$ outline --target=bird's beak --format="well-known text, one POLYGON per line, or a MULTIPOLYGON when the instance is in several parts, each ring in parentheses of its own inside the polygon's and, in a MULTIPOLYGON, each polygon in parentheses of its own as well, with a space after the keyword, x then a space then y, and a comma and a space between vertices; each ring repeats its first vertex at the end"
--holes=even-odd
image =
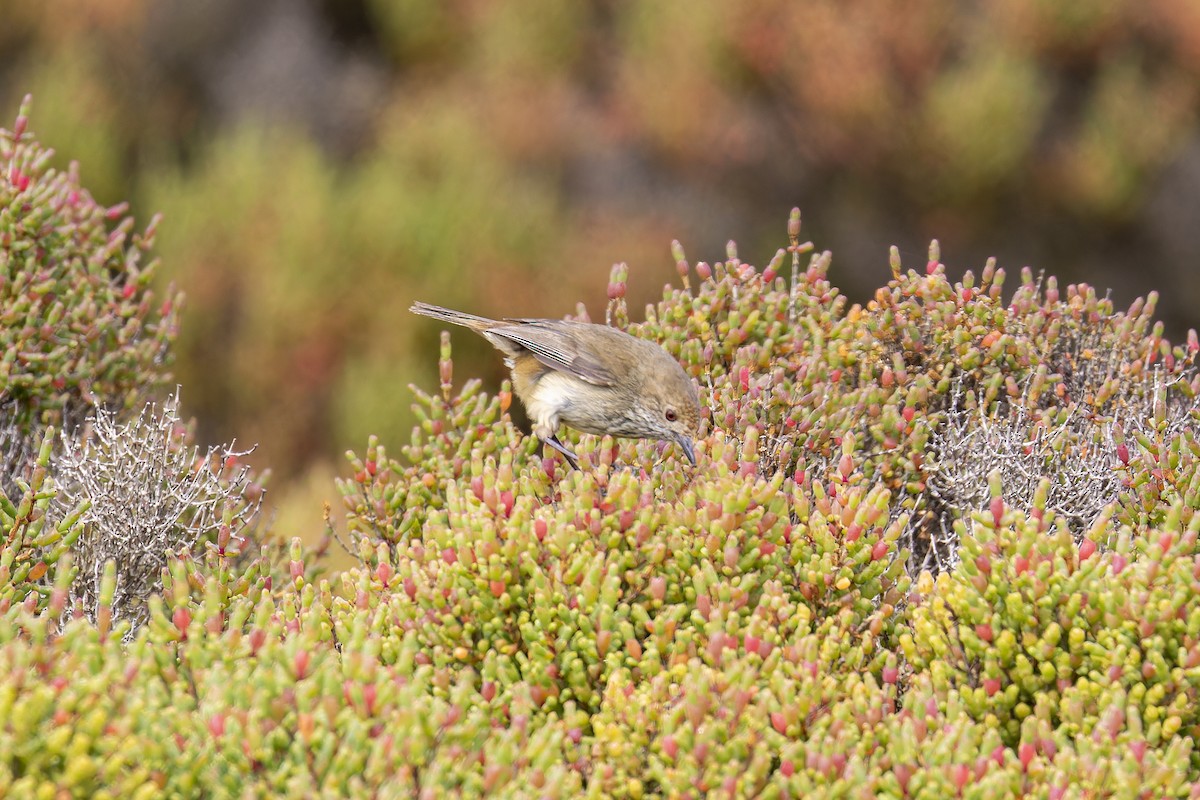
POLYGON ((692 466, 696 466, 696 460, 692 441, 685 436, 680 436, 677 440, 677 442, 692 466))

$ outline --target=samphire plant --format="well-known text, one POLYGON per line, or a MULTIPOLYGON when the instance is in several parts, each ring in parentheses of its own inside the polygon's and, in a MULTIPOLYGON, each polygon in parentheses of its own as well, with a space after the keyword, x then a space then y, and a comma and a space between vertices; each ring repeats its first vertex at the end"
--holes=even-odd
MULTIPOLYGON (((614 268, 605 319, 665 345, 699 383, 710 420, 693 469, 661 444, 576 436, 577 472, 512 425, 509 386, 490 396, 475 380, 456 385, 449 337, 442 338, 437 391, 417 391, 418 426, 395 458, 374 439, 340 483, 355 568, 327 576, 299 540, 278 557, 213 521, 212 492, 172 492, 191 501, 175 519, 201 526, 191 546, 163 556, 159 590, 142 593, 138 614, 120 612, 126 552, 116 546, 93 573, 94 614, 79 601, 76 564, 120 527, 120 514, 90 494, 57 487, 53 436, 0 515, 0 793, 21 797, 709 797, 837 798, 1200 797, 1198 691, 1200 687, 1200 476, 1196 468, 1194 336, 1174 347, 1152 321, 1153 296, 1122 313, 1088 286, 1059 287, 1026 271, 1011 294, 995 264, 951 283, 934 247, 920 272, 905 269, 893 251, 890 279, 867 304, 849 304, 829 282, 830 254, 813 252, 793 211, 784 248, 762 270, 740 259, 732 242, 721 263, 692 262, 674 245, 679 281, 634 324, 624 301, 627 269, 614 268)), ((159 427, 150 411, 110 430, 109 448, 159 427)), ((238 503, 224 505, 223 524, 237 520, 238 503)))
POLYGON ((0 365, 0 487, 7 499, 0 506, 8 531, 0 572, 7 580, 0 604, 28 601, 44 609, 58 570, 72 574, 71 610, 97 620, 99 587, 107 565, 115 569, 114 615, 128 617, 135 627, 145 621, 149 594, 160 592, 168 555, 193 552, 207 539, 226 543, 249 532, 261 500, 261 480, 237 460, 245 454, 228 447, 199 451, 178 412, 179 391, 159 408, 153 404, 154 391, 165 383, 182 295, 169 288, 161 304, 155 301, 151 285, 157 264, 150 252, 158 217, 139 235, 124 205, 101 208, 79 182, 79 167, 73 163, 64 173, 49 166, 52 154, 26 130, 30 103, 27 97, 11 130, 0 129, 0 244, 0 332, 5 350, 0 365))
POLYGON ((27 97, 11 130, 0 129, 0 307, 0 486, 10 497, 18 494, 14 480, 32 465, 43 429, 50 425, 73 432, 98 405, 120 412, 139 408, 168 378, 169 346, 176 333, 181 296, 171 288, 158 300, 151 286, 158 263, 149 254, 160 218, 154 217, 144 231, 137 232, 124 204, 101 207, 80 183, 77 163, 62 171, 49 167, 52 151, 40 145, 27 130, 30 101, 27 97))

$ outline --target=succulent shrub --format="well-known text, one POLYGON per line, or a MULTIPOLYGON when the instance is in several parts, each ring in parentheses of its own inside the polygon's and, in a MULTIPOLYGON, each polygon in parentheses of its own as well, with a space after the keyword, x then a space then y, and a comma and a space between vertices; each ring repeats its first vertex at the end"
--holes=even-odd
POLYGON ((567 767, 562 751, 567 738, 556 724, 531 725, 515 699, 511 721, 499 727, 475 684, 445 684, 431 667, 415 665, 416 643, 401 641, 398 663, 384 666, 378 657, 372 615, 329 596, 328 585, 316 596, 301 578, 273 595, 261 576, 250 581, 250 591, 228 595, 213 580, 193 597, 183 562, 175 562, 165 599, 152 598, 149 622, 130 637, 129 621, 109 622, 116 575, 110 570, 102 581, 98 622, 78 618, 56 631, 54 609, 36 616, 22 609, 5 615, 0 625, 0 661, 6 677, 0 699, 1 785, 10 796, 127 797, 241 797, 249 790, 256 794, 371 796, 387 785, 387 796, 443 796, 449 790, 472 796, 524 787, 543 787, 548 797, 576 797, 581 779, 567 767), (346 649, 332 648, 333 624, 346 649))
POLYGON ((633 324, 625 300, 627 268, 614 267, 604 319, 667 347, 699 382, 710 420, 693 469, 665 444, 569 434, 583 469, 575 472, 512 424, 510 386, 491 396, 474 380, 456 389, 450 337, 442 336, 438 392, 417 392, 418 426, 397 459, 375 438, 340 485, 355 568, 322 576, 311 549, 262 546, 246 534, 259 495, 251 477, 219 452, 192 449, 172 403, 127 419, 94 400, 90 426, 65 418, 67 437, 45 436, 16 502, 0 501, 0 794, 39 797, 447 796, 548 797, 1200 797, 1197 690, 1200 673, 1200 475, 1196 469, 1194 337, 1174 348, 1150 319, 1154 298, 1121 314, 1088 287, 1058 288, 1027 273, 1006 303, 1003 272, 992 264, 951 284, 934 245, 924 272, 906 271, 893 251, 891 280, 866 304, 851 306, 829 282, 830 256, 801 241, 799 212, 791 215, 787 243, 761 272, 729 245, 723 262, 690 264, 678 244, 673 252, 681 282, 633 324))
POLYGON ((27 131, 29 102, 27 98, 11 131, 0 129, 0 243, 0 302, 5 354, 0 365, 0 487, 7 538, 3 572, 8 602, 25 599, 45 606, 60 561, 72 575, 72 602, 95 619, 98 587, 107 562, 114 559, 117 571, 115 614, 144 621, 148 595, 161 589, 161 574, 169 551, 192 550, 205 538, 227 544, 232 536, 244 536, 258 506, 262 489, 231 447, 199 453, 178 414, 178 393, 159 412, 148 404, 133 421, 125 421, 168 377, 169 346, 175 337, 180 296, 170 289, 160 306, 149 288, 158 263, 149 255, 158 218, 141 234, 135 233, 124 204, 104 209, 80 184, 76 164, 63 173, 47 167, 51 154, 27 131))
MULTIPOLYGON (((1195 711, 1200 685, 1200 609, 1196 602, 1200 557, 1195 543, 1200 520, 1182 526, 1179 506, 1170 513, 1162 528, 1137 537, 1127 525, 1116 529, 1105 516, 1077 546, 1066 523, 1047 508, 1048 481, 1043 482, 1034 500, 1034 514, 1015 514, 997 494, 991 510, 959 524, 964 557, 952 571, 918 583, 919 601, 912 606, 912 630, 902 638, 901 649, 914 671, 927 673, 939 694, 956 696, 967 714, 995 729, 1006 744, 1015 744, 1032 718, 1065 736, 1087 734, 1103 726, 1113 708, 1138 722, 1137 740, 1157 748, 1181 735, 1190 740, 1200 733, 1200 720, 1195 711), (1111 550, 1099 551, 1095 540, 1115 532, 1111 550)), ((1200 767, 1200 754, 1193 754, 1193 767, 1200 767)))
POLYGON ((98 204, 81 184, 77 164, 62 172, 47 166, 52 153, 33 139, 28 127, 29 101, 27 97, 11 130, 0 129, 0 314, 0 428, 4 455, 0 489, 10 496, 18 494, 13 478, 29 468, 45 425, 73 431, 98 404, 121 411, 136 408, 148 398, 148 391, 167 380, 168 347, 175 336, 180 297, 172 289, 158 302, 150 288, 158 263, 148 255, 158 223, 157 217, 139 234, 125 204, 106 208, 98 204))
POLYGON ((71 558, 72 549, 83 530, 80 518, 87 509, 86 505, 73 507, 59 500, 50 469, 54 437, 52 428, 44 437, 28 481, 15 477, 20 494, 15 496, 16 502, 0 493, 0 534, 3 538, 3 547, 0 551, 0 611, 6 611, 19 603, 32 610, 44 609, 52 594, 48 576, 69 584, 77 573, 71 558))
MULTIPOLYGON (((420 423, 401 463, 374 440, 341 486, 364 571, 354 590, 365 604, 376 586, 392 587, 389 617, 421 645, 421 659, 451 675, 478 675, 494 704, 527 689, 544 718, 584 720, 571 735, 594 744, 589 786, 613 796, 774 793, 798 797, 817 790, 921 796, 1022 796, 1038 785, 1055 797, 1104 759, 1114 787, 1152 775, 1169 795, 1186 796, 1192 786, 1170 770, 1193 770, 1189 631, 1178 615, 1193 595, 1190 559, 1174 566, 1167 610, 1140 625, 1165 650, 1155 690, 1136 669, 1099 693, 1087 684, 1096 669, 1111 670, 1118 616, 1084 616, 1093 627, 1062 634, 1083 597, 1117 603, 1094 566, 1191 523, 1192 438, 1195 339, 1173 348, 1150 318, 1154 300, 1121 313, 1087 286, 1058 287, 1027 272, 1009 303, 1003 297, 1004 272, 992 265, 951 285, 933 247, 925 273, 905 272, 893 251, 891 281, 870 304, 850 307, 828 283, 829 254, 809 255, 793 216, 789 244, 762 272, 740 261, 732 244, 724 263, 689 265, 677 245, 675 255, 683 283, 632 325, 623 301, 627 269, 614 267, 605 320, 664 343, 699 380, 712 421, 700 469, 691 474, 662 444, 575 437, 584 470, 573 473, 508 422, 509 386, 488 399, 472 381, 456 396, 448 338, 442 339, 441 395, 419 394, 420 423), (916 703, 954 721, 919 726, 933 751, 896 752, 889 726, 910 736, 916 703), (982 585, 976 555, 986 551, 1008 571, 1031 576, 1024 591, 982 585), (960 642, 952 622, 986 612, 993 638, 960 642), (818 686, 825 686, 840 747, 821 748, 818 686), (972 444, 973 433, 1000 430, 1006 449, 972 444), (997 512, 1014 528, 980 530, 975 521, 997 512), (938 568, 911 592, 904 568, 938 568), (1070 637, 1091 659, 1052 650, 1070 637), (1087 739, 1086 731, 1106 720, 1111 736, 1087 739), (849 698, 877 691, 879 700, 856 707, 849 698), (1043 571, 1073 577, 1049 589, 1043 571), (1103 488, 1081 499, 1071 494, 1094 483, 1103 488), (1120 721, 1103 715, 1113 702, 1123 709, 1120 721), (861 738, 843 739, 852 719, 861 738), (963 742, 973 756, 954 761, 963 742)), ((1140 666, 1128 640, 1118 657, 1140 666)), ((1138 604, 1164 601, 1143 592, 1138 604)))

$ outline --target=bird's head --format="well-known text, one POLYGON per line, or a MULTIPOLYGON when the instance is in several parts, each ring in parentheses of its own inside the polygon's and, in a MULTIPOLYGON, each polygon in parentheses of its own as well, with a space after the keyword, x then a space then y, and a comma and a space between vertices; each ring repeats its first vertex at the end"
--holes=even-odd
POLYGON ((698 394, 694 383, 677 363, 668 356, 669 364, 665 364, 648 377, 638 397, 642 407, 638 416, 648 427, 645 436, 677 443, 692 465, 696 464, 693 442, 700 434, 702 415, 698 394))

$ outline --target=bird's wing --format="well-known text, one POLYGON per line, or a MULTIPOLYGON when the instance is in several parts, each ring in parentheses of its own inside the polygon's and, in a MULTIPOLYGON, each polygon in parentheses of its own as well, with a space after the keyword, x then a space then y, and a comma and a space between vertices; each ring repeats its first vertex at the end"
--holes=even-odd
POLYGON ((616 382, 616 375, 595 357, 582 350, 574 334, 566 324, 542 320, 519 320, 520 324, 491 328, 487 333, 502 337, 526 349, 543 364, 552 369, 565 371, 582 380, 597 386, 613 386, 616 382))

